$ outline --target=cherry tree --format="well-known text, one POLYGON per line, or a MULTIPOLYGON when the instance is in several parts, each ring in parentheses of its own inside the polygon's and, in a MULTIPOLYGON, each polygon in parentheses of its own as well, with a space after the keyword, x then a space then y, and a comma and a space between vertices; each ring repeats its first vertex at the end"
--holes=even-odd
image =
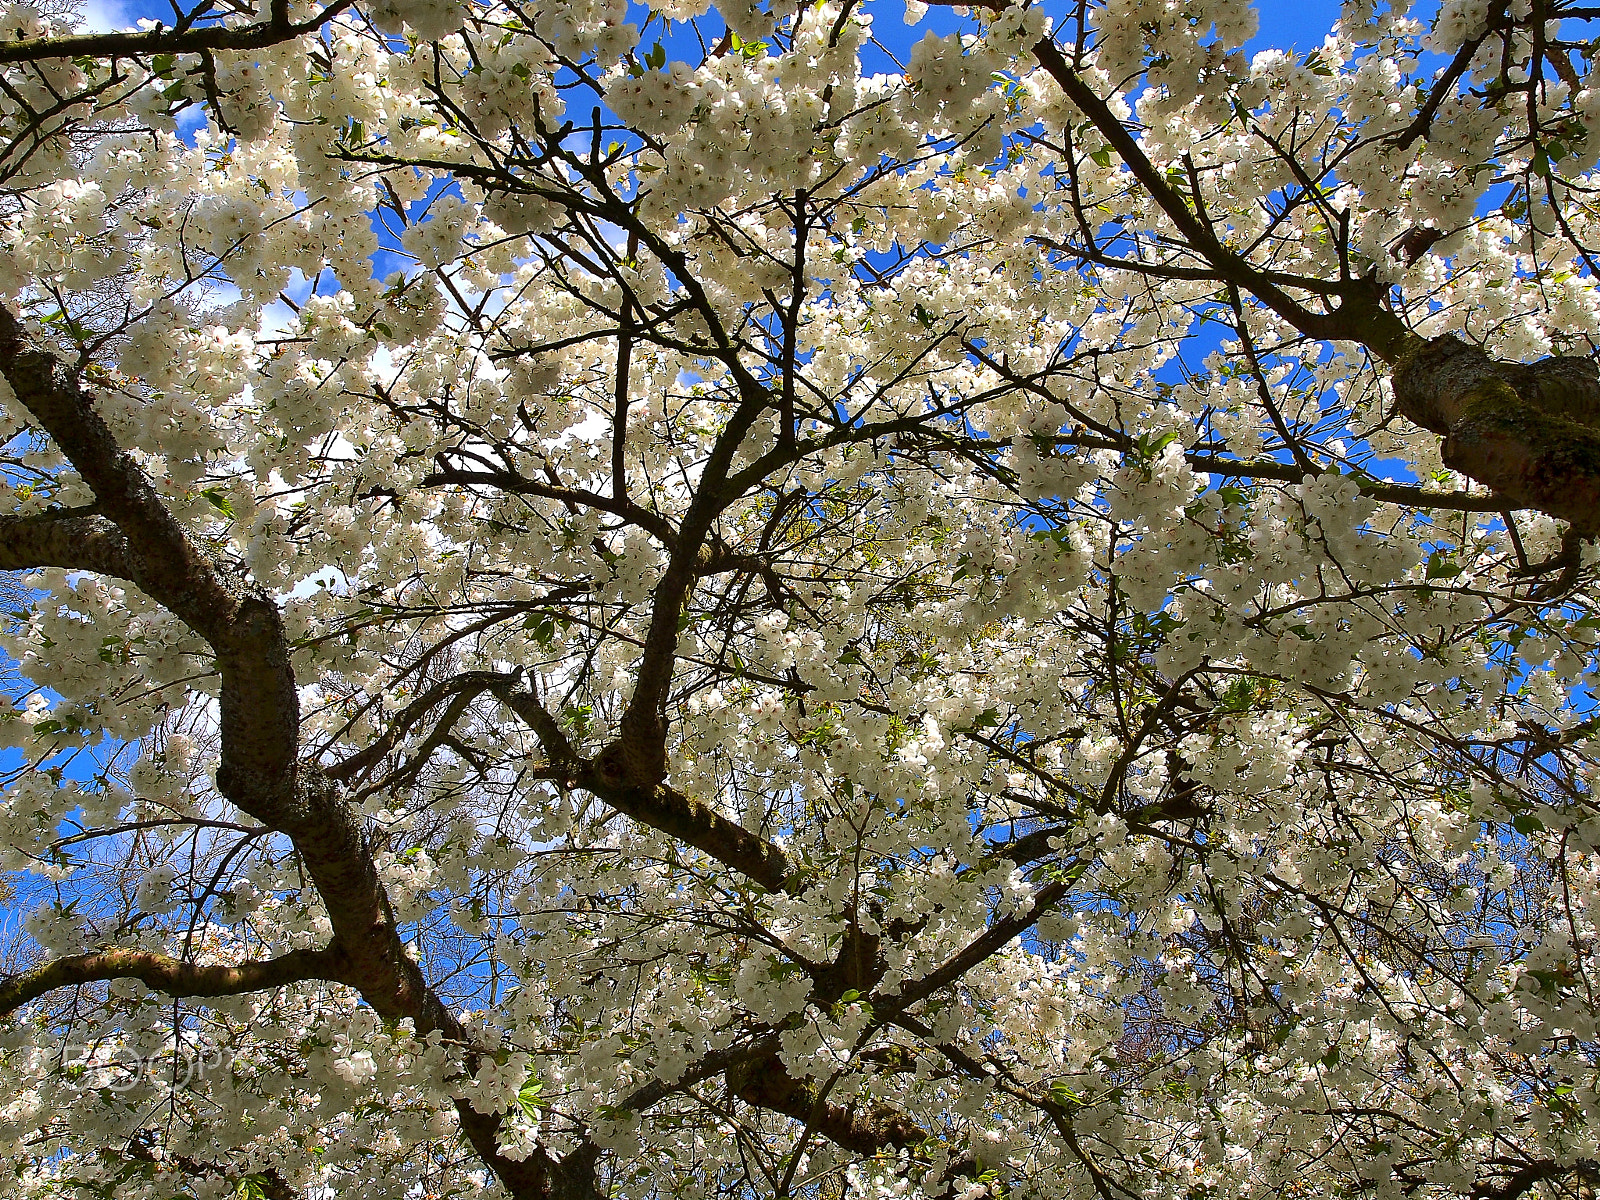
POLYGON ((1257 21, 1243 0, 1010 4, 568 0, 232 0, 120 33, 76 33, 71 14, 18 3, 0 21, 0 415, 4 460, 0 569, 13 573, 0 852, 23 924, 0 978, 0 1195, 20 1197, 848 1197, 1579 1196, 1600 1181, 1600 836, 1594 535, 1600 531, 1597 10, 1555 0, 1449 0, 1419 20, 1402 1, 1347 0, 1318 47, 1244 53, 1257 21))

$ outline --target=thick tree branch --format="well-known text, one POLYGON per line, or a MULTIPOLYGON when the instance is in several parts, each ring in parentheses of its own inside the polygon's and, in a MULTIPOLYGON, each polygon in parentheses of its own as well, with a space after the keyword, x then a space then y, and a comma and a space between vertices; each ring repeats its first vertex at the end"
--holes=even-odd
POLYGON ((8 1015, 23 1005, 57 989, 86 983, 136 978, 150 988, 172 997, 221 997, 265 990, 314 979, 343 982, 341 955, 332 948, 293 951, 274 959, 230 965, 189 963, 158 953, 109 947, 99 951, 55 959, 27 971, 0 979, 0 1015, 8 1015))
POLYGON ((717 812, 714 808, 662 782, 639 784, 627 782, 624 770, 609 757, 616 752, 613 746, 591 761, 579 755, 554 716, 530 693, 510 686, 509 681, 491 690, 536 733, 553 767, 562 773, 570 785, 587 790, 624 815, 698 849, 773 893, 793 885, 793 870, 786 854, 778 847, 717 812))
POLYGON ((608 496, 586 489, 539 481, 508 471, 471 470, 442 462, 439 469, 423 478, 421 486, 427 487, 451 484, 466 486, 491 486, 502 492, 537 496, 610 513, 645 530, 670 550, 677 544, 678 533, 665 518, 627 499, 626 495, 608 496))
POLYGON ((32 515, 0 517, 0 570, 27 570, 40 567, 57 567, 73 570, 84 570, 120 578, 131 578, 127 542, 112 522, 86 509, 48 511, 32 515))
POLYGON ((1496 4, 1490 14, 1483 32, 1462 44, 1449 66, 1439 75, 1430 89, 1426 100, 1408 126, 1397 134, 1390 135, 1396 148, 1402 150, 1408 149, 1416 141, 1427 136, 1443 101, 1455 94, 1457 85, 1469 69, 1480 47, 1492 35, 1502 32, 1500 25, 1504 18, 1504 4, 1496 4))
POLYGON ((607 771, 604 758, 573 779, 577 785, 585 788, 625 815, 700 850, 771 892, 786 891, 797 885, 787 856, 781 849, 723 815, 704 803, 664 783, 645 786, 618 785, 607 771))
POLYGON ((0 64, 97 57, 113 60, 163 54, 196 53, 203 51, 262 49, 302 35, 316 32, 322 25, 352 6, 353 0, 336 0, 304 22, 292 23, 277 4, 270 20, 234 27, 219 24, 182 28, 158 28, 135 32, 106 32, 0 42, 0 64))
POLYGON ((1069 64, 1049 36, 1032 46, 1033 54, 1071 102, 1083 112, 1186 241, 1226 281, 1251 292, 1275 312, 1312 337, 1339 337, 1337 314, 1316 313, 1305 307, 1240 255, 1223 244, 1208 220, 1195 213, 1140 147, 1133 136, 1092 87, 1069 64))
POLYGON ((896 995, 873 1001, 889 1010, 898 1011, 908 1008, 942 988, 952 984, 1032 926, 1070 892, 1076 878, 1087 865, 1084 861, 1071 878, 1053 881, 1038 891, 1027 909, 996 921, 965 947, 919 979, 904 985, 896 995))
MULTIPOLYGON (((791 1077, 777 1053, 732 1067, 727 1073, 730 1092, 754 1107, 782 1113, 843 1148, 865 1156, 895 1151, 909 1151, 914 1155, 922 1148, 943 1139, 891 1105, 878 1101, 857 1101, 845 1106, 828 1101, 826 1087, 791 1077)), ((955 1181, 976 1178, 981 1167, 970 1151, 953 1155, 933 1188, 933 1180, 922 1181, 922 1194, 936 1196, 949 1194, 955 1181)), ((885 1054, 905 1060, 909 1055, 900 1047, 884 1047, 885 1054)))
MULTIPOLYGON (((1490 513, 1503 512, 1509 506, 1506 497, 1495 495, 1471 495, 1460 492, 1429 492, 1417 486, 1375 482, 1358 475, 1347 475, 1363 496, 1383 502, 1419 508, 1463 512, 1490 513)), ((1297 466, 1273 460, 1245 459, 1225 459, 1191 451, 1184 458, 1194 470, 1229 478, 1267 479, 1297 483, 1307 478, 1307 474, 1297 466)))
POLYGON ((1540 1183, 1572 1173, 1593 1180, 1600 1171, 1595 1163, 1583 1161, 1564 1166, 1552 1159, 1542 1159, 1516 1166, 1497 1182, 1476 1181, 1470 1194, 1471 1200, 1516 1200, 1530 1191, 1540 1183))
POLYGON ((490 672, 467 672, 442 681, 430 688, 400 711, 379 736, 361 750, 323 770, 328 778, 340 783, 346 783, 382 760, 427 713, 447 698, 472 698, 492 688, 509 677, 490 672))
POLYGON ((911 1149, 933 1139, 931 1134, 909 1118, 886 1104, 840 1106, 827 1101, 814 1082, 797 1080, 788 1073, 778 1055, 774 1054, 728 1070, 729 1089, 748 1104, 785 1114, 823 1134, 837 1145, 864 1155, 873 1155, 885 1149, 911 1149))
POLYGON ((1447 465, 1491 487, 1505 507, 1537 509, 1567 521, 1581 534, 1600 533, 1600 374, 1591 358, 1554 357, 1527 365, 1496 362, 1480 348, 1450 336, 1414 346, 1399 362, 1393 378, 1397 412, 1444 438, 1441 455, 1447 465))
POLYGON ((76 373, 30 335, 8 308, 0 305, 0 368, 23 406, 30 411, 95 493, 98 510, 119 528, 126 541, 122 574, 170 609, 213 646, 223 679, 220 719, 223 744, 218 783, 245 810, 288 832, 295 801, 298 704, 279 612, 266 592, 220 570, 188 537, 136 462, 123 451, 80 387, 76 373))

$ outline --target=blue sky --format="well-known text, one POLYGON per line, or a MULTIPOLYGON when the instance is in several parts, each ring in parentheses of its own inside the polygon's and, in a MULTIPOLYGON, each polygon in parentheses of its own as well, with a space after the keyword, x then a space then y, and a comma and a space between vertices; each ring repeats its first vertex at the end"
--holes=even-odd
MULTIPOLYGON (((1340 4, 1333 0, 1306 0, 1290 3, 1279 0, 1267 0, 1257 6, 1260 20, 1260 32, 1250 46, 1252 50, 1278 46, 1296 46, 1305 50, 1318 43, 1340 13, 1340 4)), ((112 30, 130 27, 141 17, 171 22, 172 6, 147 0, 86 0, 82 8, 86 27, 97 30, 112 30)), ((876 34, 887 41, 895 37, 894 28, 900 22, 881 18, 876 22, 876 34)), ((896 0, 887 0, 880 7, 889 10, 884 16, 894 17, 899 6, 896 0)), ((907 46, 914 39, 909 29, 904 37, 907 46)), ((930 20, 939 17, 938 9, 930 14, 930 20)), ((1431 9, 1433 5, 1418 5, 1419 10, 1431 9)))

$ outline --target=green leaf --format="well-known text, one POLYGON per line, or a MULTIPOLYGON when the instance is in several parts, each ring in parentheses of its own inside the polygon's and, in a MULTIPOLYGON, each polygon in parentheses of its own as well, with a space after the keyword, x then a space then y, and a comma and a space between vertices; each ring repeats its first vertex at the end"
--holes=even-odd
POLYGON ((999 724, 1000 712, 997 707, 991 707, 986 709, 974 718, 970 725, 972 729, 976 730, 999 724))
POLYGON ((538 1121, 541 1107, 540 1098, 542 1091, 542 1084, 531 1074, 528 1079, 519 1090, 517 1098, 518 1107, 529 1120, 538 1121))
POLYGON ((1080 1094, 1061 1081, 1055 1081, 1050 1088, 1050 1095, 1052 1100, 1059 1105, 1067 1107, 1081 1105, 1083 1100, 1080 1094))
POLYGON ((230 519, 234 518, 235 513, 231 503, 223 492, 216 486, 202 491, 201 495, 218 511, 230 519))
POLYGON ((1139 462, 1148 462, 1156 457, 1169 445, 1178 440, 1178 433, 1172 429, 1152 436, 1148 433, 1140 434, 1135 443, 1134 456, 1139 462))
POLYGON ((1454 561, 1450 553, 1446 551, 1439 551, 1429 557, 1426 573, 1426 578, 1430 579, 1443 578, 1453 578, 1462 574, 1463 570, 1460 564, 1454 561))

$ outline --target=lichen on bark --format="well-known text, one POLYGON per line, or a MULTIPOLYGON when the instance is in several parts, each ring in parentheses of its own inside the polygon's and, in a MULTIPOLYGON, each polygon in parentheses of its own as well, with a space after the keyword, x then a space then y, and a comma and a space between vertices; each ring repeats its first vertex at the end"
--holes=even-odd
POLYGON ((1569 522, 1578 534, 1600 533, 1600 373, 1592 359, 1558 356, 1530 364, 1498 362, 1483 350, 1452 335, 1409 346, 1397 361, 1393 382, 1398 413, 1443 437, 1443 462, 1491 489, 1512 508, 1538 509, 1569 522))

